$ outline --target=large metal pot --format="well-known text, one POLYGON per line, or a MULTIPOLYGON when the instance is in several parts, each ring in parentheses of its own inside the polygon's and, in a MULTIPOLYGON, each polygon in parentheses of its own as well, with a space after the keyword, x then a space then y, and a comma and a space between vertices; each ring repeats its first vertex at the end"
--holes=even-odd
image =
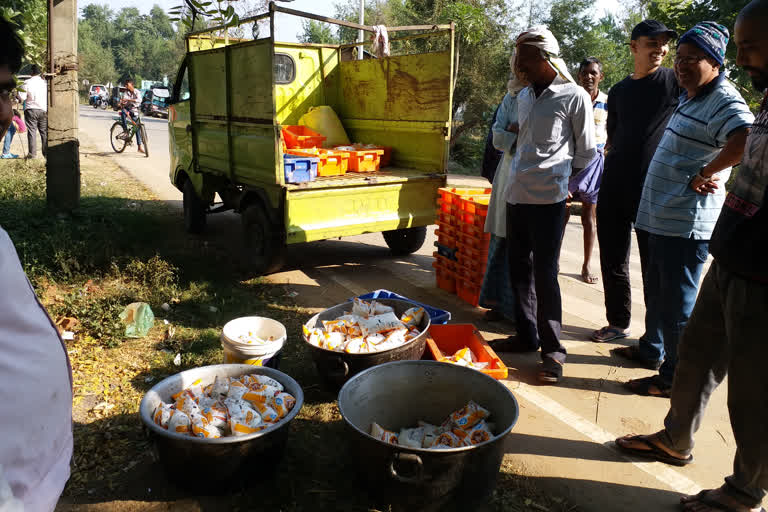
POLYGON ((511 392, 501 383, 473 369, 432 361, 404 361, 380 365, 355 375, 342 388, 338 397, 339 409, 351 433, 350 453, 359 466, 358 473, 363 477, 372 493, 377 493, 397 510, 444 510, 456 504, 458 510, 476 510, 487 501, 494 488, 504 453, 504 439, 514 426, 518 417, 518 404, 511 392), (441 450, 414 449, 388 444, 369 435, 371 425, 374 421, 386 429, 398 432, 401 428, 415 426, 420 419, 439 426, 453 411, 465 406, 471 399, 491 412, 488 422, 495 423, 492 440, 474 446, 441 450))
MULTIPOLYGON (((414 339, 399 347, 380 352, 360 354, 352 354, 323 349, 307 343, 310 348, 313 359, 320 375, 328 387, 335 390, 339 389, 347 380, 357 373, 374 366, 394 361, 421 359, 425 350, 427 333, 430 325, 429 315, 425 314, 421 323, 418 327, 422 333, 414 339)), ((352 310, 352 303, 348 302, 328 309, 312 317, 305 325, 309 328, 322 328, 322 320, 333 320, 352 310)), ((398 318, 407 310, 417 305, 408 301, 396 299, 376 299, 378 303, 393 307, 398 318)))
POLYGON ((223 491, 242 481, 262 481, 266 474, 272 472, 269 468, 279 461, 283 454, 291 422, 302 408, 304 398, 302 389, 296 381, 287 375, 274 369, 243 364, 222 364, 191 369, 164 379, 149 390, 141 401, 140 416, 154 442, 159 460, 166 469, 169 479, 185 487, 203 489, 207 492, 223 491), (217 439, 203 439, 168 431, 155 424, 152 417, 155 409, 160 402, 172 403, 171 395, 185 389, 198 379, 202 379, 202 385, 213 383, 215 377, 239 377, 246 374, 256 374, 268 376, 283 384, 285 390, 296 398, 296 405, 281 422, 261 432, 235 437, 224 437, 217 439))

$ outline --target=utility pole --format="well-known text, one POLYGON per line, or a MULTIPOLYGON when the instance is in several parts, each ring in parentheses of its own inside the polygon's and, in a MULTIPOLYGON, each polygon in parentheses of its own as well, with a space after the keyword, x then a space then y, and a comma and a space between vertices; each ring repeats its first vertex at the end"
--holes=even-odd
POLYGON ((49 46, 49 72, 55 74, 49 82, 50 98, 48 109, 48 143, 46 169, 46 181, 47 203, 50 210, 56 213, 70 213, 78 207, 80 196, 80 175, 78 125, 79 108, 78 93, 77 50, 77 0, 48 0, 49 46))
MULTIPOLYGON (((359 17, 359 24, 364 26, 365 20, 364 12, 365 6, 365 0, 360 0, 359 17)), ((361 60, 363 59, 364 45, 358 45, 358 59, 361 60)), ((363 43, 364 41, 364 32, 361 28, 358 32, 358 42, 363 43)))

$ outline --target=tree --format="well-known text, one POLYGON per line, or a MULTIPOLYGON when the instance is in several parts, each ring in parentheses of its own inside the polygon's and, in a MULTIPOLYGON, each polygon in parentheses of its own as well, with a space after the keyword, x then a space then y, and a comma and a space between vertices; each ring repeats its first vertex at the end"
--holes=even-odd
POLYGON ((329 25, 313 20, 303 20, 302 23, 303 33, 298 36, 299 41, 303 43, 332 44, 336 44, 340 41, 329 25))
POLYGON ((3 0, 0 10, 0 15, 15 24, 21 29, 17 32, 25 43, 25 62, 30 63, 35 63, 46 69, 48 24, 47 9, 45 0, 3 0))

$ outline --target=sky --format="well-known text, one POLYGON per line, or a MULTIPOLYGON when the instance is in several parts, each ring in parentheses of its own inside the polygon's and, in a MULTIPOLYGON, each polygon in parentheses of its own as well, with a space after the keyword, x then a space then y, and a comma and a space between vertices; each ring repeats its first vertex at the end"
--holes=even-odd
MULTIPOLYGON (((166 11, 175 6, 180 4, 182 0, 100 0, 94 1, 84 0, 79 3, 81 7, 91 3, 106 4, 115 11, 125 7, 138 7, 142 13, 148 13, 155 3, 166 11)), ((276 24, 277 39, 288 42, 297 41, 298 34, 302 32, 301 19, 297 17, 279 13, 276 24)), ((332 16, 335 11, 334 4, 340 0, 296 0, 281 5, 294 9, 321 15, 332 16)), ((597 14, 601 15, 607 12, 619 12, 621 8, 619 0, 597 0, 597 14)))

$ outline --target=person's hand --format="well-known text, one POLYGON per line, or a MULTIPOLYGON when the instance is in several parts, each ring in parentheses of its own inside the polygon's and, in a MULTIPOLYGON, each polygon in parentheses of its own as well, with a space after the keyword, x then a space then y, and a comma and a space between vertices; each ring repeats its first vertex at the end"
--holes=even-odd
POLYGON ((519 124, 517 123, 511 123, 507 125, 506 130, 507 131, 514 133, 519 133, 519 124))
POLYGON ((698 173, 690 182, 690 188, 700 195, 705 195, 714 194, 719 187, 716 182, 720 181, 720 177, 715 173, 709 180, 702 178, 698 173))

